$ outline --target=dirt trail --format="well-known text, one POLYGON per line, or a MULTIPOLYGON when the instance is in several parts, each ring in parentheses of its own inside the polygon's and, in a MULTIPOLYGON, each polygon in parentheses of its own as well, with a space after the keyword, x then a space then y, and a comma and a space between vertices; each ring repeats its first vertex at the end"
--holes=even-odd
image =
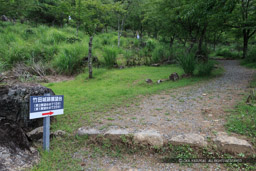
MULTIPOLYGON (((101 119, 101 123, 95 127, 99 129, 107 125, 112 125, 105 128, 107 130, 113 128, 125 128, 131 131, 153 129, 158 131, 168 138, 179 134, 192 133, 202 134, 205 138, 213 135, 215 131, 224 131, 224 127, 226 114, 226 110, 230 109, 240 101, 245 95, 247 86, 255 71, 240 66, 238 61, 219 61, 226 71, 222 76, 209 81, 200 83, 192 86, 169 90, 157 95, 149 96, 141 101, 139 104, 126 108, 115 109, 114 111, 109 112, 109 116, 101 119), (109 117, 113 118, 111 120, 107 119, 109 117)), ((112 170, 115 170, 115 167, 123 169, 128 168, 139 168, 139 170, 167 170, 171 169, 200 170, 218 170, 222 167, 218 164, 212 164, 207 168, 203 168, 207 165, 202 165, 196 164, 191 167, 186 167, 182 168, 176 164, 160 164, 155 161, 156 156, 126 156, 124 160, 119 160, 105 156, 106 157, 100 157, 93 161, 84 158, 88 163, 87 169, 91 170, 102 168, 102 170, 113 167, 112 170)))
POLYGON ((195 85, 171 90, 156 95, 150 96, 144 99, 137 105, 125 109, 121 108, 110 112, 107 117, 101 120, 102 124, 97 126, 98 129, 105 125, 114 125, 105 129, 116 128, 127 128, 133 131, 144 129, 155 129, 169 137, 183 133, 197 133, 209 136, 215 131, 220 131, 224 129, 223 126, 225 122, 225 111, 231 108, 243 97, 249 82, 254 72, 253 70, 247 69, 239 65, 238 61, 219 61, 226 71, 222 76, 207 82, 203 82, 195 85), (113 120, 107 120, 109 116, 113 120))

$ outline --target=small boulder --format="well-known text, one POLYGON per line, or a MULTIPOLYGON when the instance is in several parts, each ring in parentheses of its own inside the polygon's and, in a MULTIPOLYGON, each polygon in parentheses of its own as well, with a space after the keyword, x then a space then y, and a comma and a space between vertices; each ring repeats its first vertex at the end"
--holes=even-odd
POLYGON ((36 141, 42 138, 43 136, 43 126, 42 126, 40 127, 39 127, 27 133, 27 136, 32 140, 36 141))
POLYGON ((244 153, 245 154, 251 154, 253 153, 253 149, 251 145, 245 140, 239 139, 235 137, 229 136, 224 132, 219 132, 216 137, 213 141, 217 144, 218 148, 224 152, 226 152, 234 154, 244 153))
POLYGON ((172 138, 171 138, 169 142, 174 145, 182 145, 184 144, 192 146, 203 147, 207 146, 207 143, 202 135, 196 134, 186 134, 182 135, 179 135, 172 138))
POLYGON ((89 136, 96 136, 100 134, 100 131, 96 129, 92 128, 94 129, 87 129, 83 127, 82 127, 78 129, 77 134, 80 136, 88 135, 89 136))
MULTIPOLYGON (((27 133, 27 135, 30 139, 34 141, 38 141, 43 138, 43 126, 41 127, 39 127, 27 133)), ((51 138, 55 137, 62 136, 66 135, 66 132, 61 130, 56 130, 58 131, 52 132, 51 131, 50 136, 51 138)))
POLYGON ((5 21, 9 21, 7 17, 8 16, 2 15, 1 18, 1 20, 7 22, 5 21))
POLYGON ((169 77, 169 78, 171 81, 175 81, 179 80, 179 75, 175 72, 176 73, 172 73, 169 77))
POLYGON ((164 81, 162 80, 158 80, 157 83, 159 84, 164 81))
POLYGON ((150 65, 154 67, 159 67, 161 65, 158 63, 150 65))
POLYGON ((67 133, 65 131, 61 130, 58 130, 56 131, 52 133, 51 132, 51 137, 62 137, 66 135, 67 133))
POLYGON ((146 79, 146 82, 150 84, 154 82, 150 79, 146 79))
POLYGON ((149 145, 158 147, 162 147, 164 145, 164 141, 163 136, 156 131, 154 130, 149 130, 145 131, 142 131, 134 134, 134 142, 138 144, 145 145, 149 145))

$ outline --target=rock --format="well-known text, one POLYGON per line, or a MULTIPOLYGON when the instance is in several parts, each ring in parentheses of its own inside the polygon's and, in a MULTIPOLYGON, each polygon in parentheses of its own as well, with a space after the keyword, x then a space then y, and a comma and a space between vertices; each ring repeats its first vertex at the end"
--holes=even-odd
MULTIPOLYGON (((27 133, 27 135, 31 140, 36 141, 41 141, 41 140, 43 137, 43 126, 41 127, 39 127, 27 133)), ((62 136, 66 135, 66 132, 61 130, 56 130, 58 131, 52 132, 51 131, 50 136, 51 138, 55 137, 62 136)))
POLYGON ((146 82, 151 84, 152 83, 154 82, 150 79, 146 79, 146 82))
POLYGON ((55 137, 59 137, 57 136, 61 137, 65 136, 67 133, 65 131, 61 130, 56 130, 58 131, 53 132, 51 135, 55 137))
POLYGON ((171 81, 175 81, 179 80, 179 75, 175 72, 176 73, 172 73, 169 77, 169 78, 171 81))
POLYGON ((134 134, 134 142, 138 144, 145 145, 149 145, 158 147, 162 147, 164 145, 164 141, 163 136, 156 131, 154 130, 145 130, 147 131, 142 131, 134 134))
POLYGON ((34 150, 30 152, 26 150, 24 151, 18 148, 15 149, 15 151, 11 150, 6 147, 2 147, 0 144, 0 170, 3 171, 11 171, 22 170, 26 170, 39 162, 39 155, 38 151, 34 149, 34 150))
POLYGON ((2 21, 9 21, 7 17, 8 16, 2 15, 1 18, 2 21))
POLYGON ((18 148, 22 150, 29 150, 30 148, 30 143, 25 133, 21 127, 18 124, 11 120, 3 119, 1 120, 0 121, 0 146, 10 148, 8 149, 15 151, 17 147, 18 148))
POLYGON ((214 69, 218 69, 219 67, 219 65, 215 64, 214 65, 214 69))
POLYGON ((217 144, 218 148, 224 152, 232 153, 233 154, 237 154, 242 153, 247 154, 247 153, 251 154, 253 153, 253 149, 251 145, 245 140, 239 139, 235 137, 229 136, 224 132, 218 132, 215 139, 213 141, 217 144))
POLYGON ((179 135, 171 138, 169 142, 174 145, 188 145, 192 146, 203 147, 207 146, 207 143, 202 135, 196 134, 182 134, 184 135, 179 135))
POLYGON ((158 80, 157 83, 159 84, 164 81, 162 80, 158 80))
POLYGON ((111 167, 111 168, 107 170, 110 171, 138 171, 138 169, 132 168, 121 168, 114 166, 115 167, 111 167))
POLYGON ((96 129, 92 128, 94 129, 87 129, 84 127, 82 127, 78 129, 77 134, 80 136, 88 135, 89 136, 96 136, 100 134, 100 131, 96 129))
POLYGON ((5 86, 0 86, 0 118, 11 120, 17 123, 26 131, 30 131, 35 128, 42 126, 43 122, 43 119, 36 119, 30 120, 29 117, 29 100, 30 96, 36 96, 43 95, 47 93, 54 95, 54 93, 51 89, 38 85, 23 85, 7 86, 3 85, 5 86))
POLYGON ((128 136, 129 134, 129 132, 127 130, 123 129, 112 129, 108 131, 104 134, 105 137, 110 139, 113 140, 119 140, 123 137, 121 136, 128 136))
POLYGON ((43 136, 43 126, 39 127, 27 133, 27 136, 31 139, 35 141, 36 141, 42 138, 43 136))

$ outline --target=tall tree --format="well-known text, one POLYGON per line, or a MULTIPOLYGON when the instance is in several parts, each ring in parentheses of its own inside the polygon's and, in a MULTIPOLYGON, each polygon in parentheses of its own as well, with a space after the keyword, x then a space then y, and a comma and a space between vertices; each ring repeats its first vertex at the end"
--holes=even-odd
POLYGON ((89 78, 93 78, 92 61, 92 54, 93 38, 96 33, 101 32, 104 27, 106 24, 105 16, 108 12, 112 10, 111 4, 104 4, 99 0, 78 0, 79 3, 77 4, 80 11, 79 13, 80 17, 78 18, 80 21, 81 28, 82 28, 88 33, 90 37, 89 42, 88 63, 89 73, 89 78))
POLYGON ((253 0, 237 0, 236 8, 234 9, 233 14, 232 16, 231 14, 232 27, 236 28, 240 30, 241 30, 243 39, 243 58, 246 58, 247 54, 249 41, 252 36, 256 33, 256 2, 253 0))

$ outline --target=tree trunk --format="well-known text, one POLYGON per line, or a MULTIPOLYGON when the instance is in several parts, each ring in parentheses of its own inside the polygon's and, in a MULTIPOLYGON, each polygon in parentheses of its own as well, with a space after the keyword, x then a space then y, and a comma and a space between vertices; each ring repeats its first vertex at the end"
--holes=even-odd
POLYGON ((203 61, 207 61, 208 60, 206 54, 203 54, 202 47, 206 31, 207 26, 204 26, 203 31, 202 29, 201 35, 199 39, 198 46, 198 50, 196 55, 201 57, 203 61))
POLYGON ((92 75, 92 46, 93 36, 91 36, 89 42, 89 46, 88 61, 89 75, 90 80, 93 76, 92 75))
POLYGON ((205 33, 206 31, 206 27, 204 27, 204 28, 201 35, 199 39, 198 48, 198 52, 201 53, 202 51, 202 46, 204 38, 205 33))
POLYGON ((172 36, 170 42, 170 48, 172 48, 174 41, 174 36, 172 36))
POLYGON ((247 34, 247 30, 245 28, 243 31, 243 57, 241 58, 245 59, 247 55, 248 45, 248 41, 249 39, 247 34))
POLYGON ((122 20, 121 29, 120 36, 122 36, 124 24, 124 17, 122 20))
POLYGON ((120 16, 118 16, 118 48, 120 45, 120 16))
POLYGON ((81 24, 77 23, 76 34, 77 37, 78 35, 79 29, 79 25, 81 24))

